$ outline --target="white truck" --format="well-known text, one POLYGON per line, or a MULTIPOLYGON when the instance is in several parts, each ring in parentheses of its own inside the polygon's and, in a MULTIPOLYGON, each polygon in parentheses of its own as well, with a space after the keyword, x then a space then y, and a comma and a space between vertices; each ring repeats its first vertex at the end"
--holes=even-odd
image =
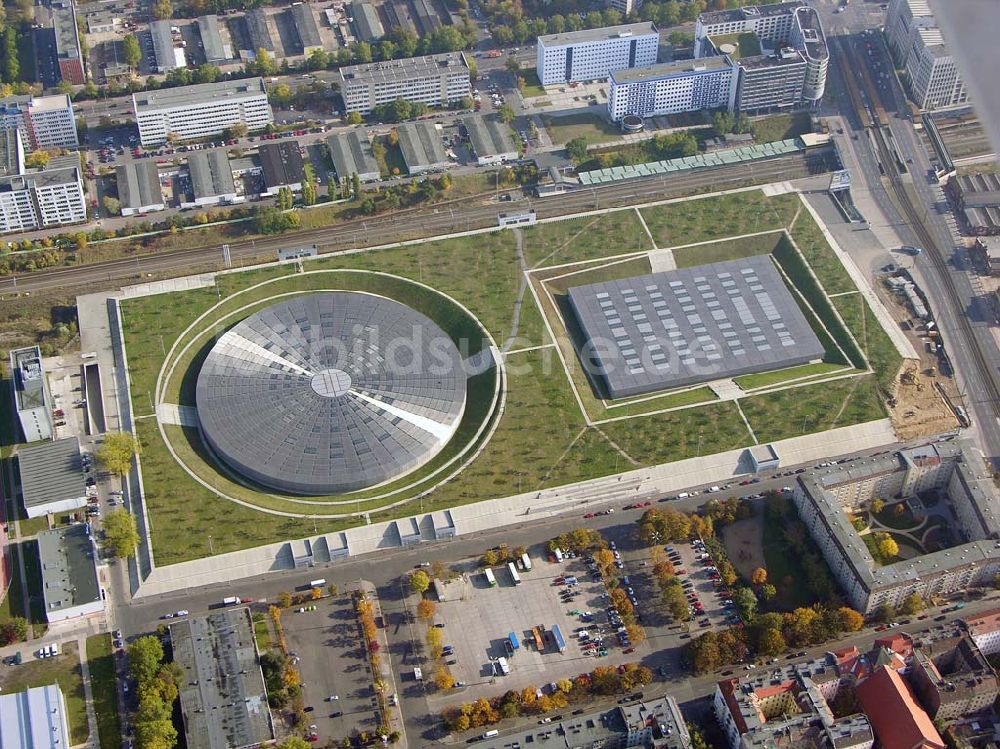
POLYGON ((499 670, 500 674, 505 676, 510 674, 510 667, 506 658, 501 656, 502 657, 498 657, 496 663, 499 670))
POLYGON ((231 606, 236 605, 240 603, 240 598, 235 596, 231 596, 229 597, 225 597, 222 602, 224 606, 231 606))

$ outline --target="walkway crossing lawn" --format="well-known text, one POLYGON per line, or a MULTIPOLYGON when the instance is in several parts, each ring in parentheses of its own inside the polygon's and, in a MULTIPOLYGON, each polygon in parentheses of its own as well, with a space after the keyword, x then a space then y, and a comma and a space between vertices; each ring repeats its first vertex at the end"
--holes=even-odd
POLYGON ((599 115, 590 113, 583 113, 565 116, 557 116, 546 114, 541 115, 542 122, 551 140, 554 145, 562 145, 576 138, 584 138, 589 145, 622 139, 623 135, 620 129, 599 115))
POLYGON ((757 189, 710 198, 688 200, 640 209, 657 247, 670 247, 784 228, 790 225, 800 207, 799 197, 794 194, 766 197, 757 189))
POLYGON ((0 672, 0 688, 5 695, 36 687, 57 683, 62 691, 66 702, 67 718, 72 745, 82 744, 89 738, 89 730, 81 664, 76 641, 67 643, 62 646, 60 655, 44 659, 37 659, 32 653, 31 644, 26 644, 22 652, 23 662, 20 666, 3 668, 0 672))
POLYGON ((101 749, 121 749, 121 732, 117 698, 117 679, 112 646, 112 638, 110 634, 102 634, 90 637, 86 640, 87 658, 95 713, 101 749))
POLYGON ((881 386, 887 388, 891 386, 903 361, 891 339, 879 323, 865 298, 859 293, 830 299, 868 358, 871 367, 876 373, 881 386))
POLYGON ((610 213, 536 225, 523 230, 525 256, 529 267, 555 266, 586 260, 615 256, 652 248, 651 242, 634 210, 624 210, 610 213))
POLYGON ((885 418, 885 411, 878 393, 877 382, 873 376, 866 375, 741 398, 740 405, 760 443, 765 443, 845 426, 885 418))
POLYGON ((810 112, 799 112, 791 114, 781 114, 754 119, 753 124, 754 139, 758 143, 764 143, 778 141, 793 138, 806 133, 812 132, 811 117, 810 112))

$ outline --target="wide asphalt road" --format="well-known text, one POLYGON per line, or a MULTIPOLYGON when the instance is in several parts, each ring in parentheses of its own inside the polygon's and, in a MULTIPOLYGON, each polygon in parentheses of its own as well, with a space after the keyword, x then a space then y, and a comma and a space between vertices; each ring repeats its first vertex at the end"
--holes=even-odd
MULTIPOLYGON (((589 188, 545 199, 517 197, 510 202, 467 198, 441 203, 431 207, 402 211, 262 240, 229 242, 232 261, 236 266, 275 259, 278 248, 316 244, 322 253, 355 251, 359 248, 495 226, 498 213, 535 209, 539 219, 686 195, 708 188, 714 191, 745 184, 761 184, 778 180, 787 181, 827 171, 830 150, 817 149, 806 153, 799 153, 746 164, 703 169, 682 175, 633 180, 613 185, 589 188)), ((222 240, 209 246, 145 255, 86 265, 51 269, 0 280, 0 294, 73 288, 120 279, 131 279, 153 275, 164 277, 222 268, 222 240)))

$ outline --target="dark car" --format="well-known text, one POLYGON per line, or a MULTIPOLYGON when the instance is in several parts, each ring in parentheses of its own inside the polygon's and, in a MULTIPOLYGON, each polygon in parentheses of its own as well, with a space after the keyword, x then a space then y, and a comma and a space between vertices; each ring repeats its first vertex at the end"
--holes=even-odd
POLYGON ((335 718, 340 717, 343 715, 342 711, 337 711, 332 713, 328 716, 331 718, 335 718))

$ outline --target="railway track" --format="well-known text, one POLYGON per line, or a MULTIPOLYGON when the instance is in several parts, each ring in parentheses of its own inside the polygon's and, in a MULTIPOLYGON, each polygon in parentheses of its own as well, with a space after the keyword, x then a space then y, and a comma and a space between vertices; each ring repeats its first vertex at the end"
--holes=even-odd
MULTIPOLYGON (((423 208, 354 220, 331 226, 255 241, 230 241, 230 254, 235 264, 274 259, 278 248, 315 243, 321 253, 354 252, 367 247, 495 226, 497 212, 534 209, 539 218, 549 218, 590 210, 617 207, 690 194, 702 188, 724 189, 746 182, 749 176, 757 183, 794 179, 829 170, 827 149, 819 149, 741 165, 732 165, 702 169, 686 175, 631 180, 613 185, 583 189, 546 199, 523 199, 506 202, 486 202, 470 205, 468 198, 423 208)), ((205 246, 154 254, 134 256, 92 264, 51 269, 0 280, 0 293, 31 292, 82 285, 180 270, 190 275, 194 268, 217 269, 222 267, 221 241, 205 246)))

